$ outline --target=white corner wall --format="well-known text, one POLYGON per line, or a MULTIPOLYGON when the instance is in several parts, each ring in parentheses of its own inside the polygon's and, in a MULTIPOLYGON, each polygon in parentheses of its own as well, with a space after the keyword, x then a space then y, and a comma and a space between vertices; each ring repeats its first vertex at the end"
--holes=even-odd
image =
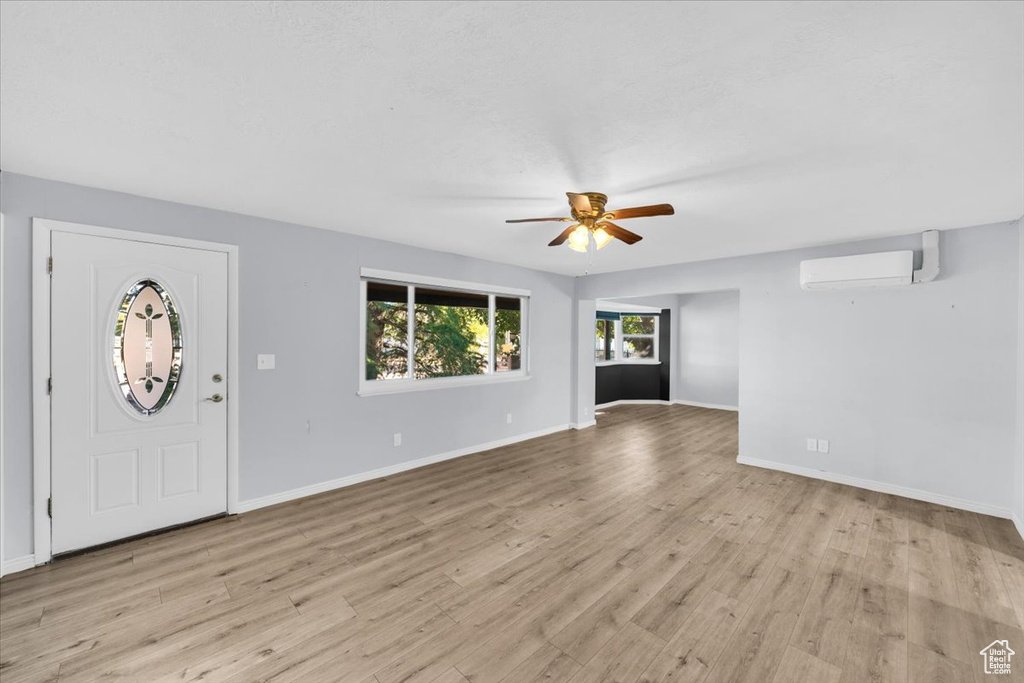
POLYGON ((677 363, 673 378, 676 384, 674 399, 683 402, 736 408, 739 400, 739 291, 734 291, 679 294, 675 325, 677 333, 677 363))
POLYGON ((1017 377, 1015 479, 1014 520, 1018 531, 1024 538, 1024 217, 1017 222, 1018 242, 1018 249, 1017 346, 1017 377))
POLYGON ((942 273, 935 282, 893 289, 804 292, 798 286, 799 262, 804 259, 904 249, 920 250, 920 235, 590 276, 577 281, 578 298, 605 298, 661 293, 736 290, 740 291, 739 354, 740 456, 743 461, 1009 517, 1015 501, 1015 431, 1018 418, 1019 224, 1015 222, 942 232, 942 273), (831 454, 807 453, 804 441, 810 437, 830 439, 831 454))
POLYGON ((573 349, 571 361, 573 367, 572 426, 578 430, 596 425, 595 410, 595 393, 596 371, 593 349, 593 339, 596 315, 596 302, 592 300, 578 300, 574 308, 573 318, 575 329, 570 345, 573 349), (574 343, 574 339, 588 339, 589 343, 585 349, 581 346, 574 343))

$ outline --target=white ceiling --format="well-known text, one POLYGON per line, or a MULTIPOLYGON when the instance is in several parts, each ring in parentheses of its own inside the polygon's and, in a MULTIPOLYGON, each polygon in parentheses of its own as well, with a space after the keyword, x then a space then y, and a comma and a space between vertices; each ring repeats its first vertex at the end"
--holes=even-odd
POLYGON ((670 201, 677 215, 623 222, 646 238, 634 247, 617 242, 597 254, 591 273, 1013 219, 1024 212, 1024 2, 620 3, 382 3, 16 2, 0 3, 0 167, 9 171, 338 230, 569 274, 582 274, 586 256, 547 245, 559 224, 505 225, 505 218, 566 215, 565 190, 607 192, 610 208, 670 201))

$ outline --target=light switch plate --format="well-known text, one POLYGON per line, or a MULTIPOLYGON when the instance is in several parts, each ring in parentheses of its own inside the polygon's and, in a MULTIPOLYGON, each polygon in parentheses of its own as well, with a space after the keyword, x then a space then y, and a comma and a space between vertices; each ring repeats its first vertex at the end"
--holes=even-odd
POLYGON ((275 369, 276 361, 274 354, 258 354, 257 359, 257 370, 271 370, 275 369))
POLYGON ((819 439, 817 444, 819 453, 830 453, 830 444, 828 440, 823 439, 819 439))
POLYGON ((808 438, 806 447, 808 451, 817 452, 818 448, 818 439, 808 438))

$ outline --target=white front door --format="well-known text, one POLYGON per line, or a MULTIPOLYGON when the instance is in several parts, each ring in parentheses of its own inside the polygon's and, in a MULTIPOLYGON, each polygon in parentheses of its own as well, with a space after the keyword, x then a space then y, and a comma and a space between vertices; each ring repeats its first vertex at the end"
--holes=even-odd
POLYGON ((227 257, 226 253, 128 240, 55 231, 50 234, 53 263, 51 295, 51 451, 52 553, 67 552, 226 512, 227 496, 227 257))

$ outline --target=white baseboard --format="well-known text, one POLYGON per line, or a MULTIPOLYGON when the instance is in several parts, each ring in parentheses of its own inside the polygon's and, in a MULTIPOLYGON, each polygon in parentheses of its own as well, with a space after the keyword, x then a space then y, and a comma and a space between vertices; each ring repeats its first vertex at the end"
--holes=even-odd
POLYGON ((35 566, 35 556, 31 554, 20 557, 4 561, 0 565, 0 577, 30 569, 35 566))
POLYGON ((548 435, 569 429, 571 425, 564 424, 537 431, 497 440, 444 453, 377 469, 257 498, 239 502, 237 512, 242 513, 341 488, 393 475, 402 472, 496 448, 548 435))
POLYGON ((671 401, 648 399, 624 399, 594 406, 596 410, 606 409, 621 405, 683 405, 711 409, 732 411, 734 412, 738 411, 738 406, 697 402, 682 400, 675 400, 671 401))
POLYGON ((1014 513, 1011 518, 1020 536, 1024 539, 1024 519, 1014 513))
POLYGON ((624 399, 598 405, 595 406, 595 410, 605 409, 621 405, 671 405, 670 401, 657 400, 651 399, 624 399))
MULTIPOLYGON (((883 493, 895 495, 996 517, 1012 519, 1013 515, 1010 510, 990 505, 921 490, 831 472, 771 461, 740 456, 736 459, 738 463, 832 482, 883 493)), ((1022 526, 1018 522, 1017 527, 1020 532, 1022 526)))
POLYGON ((596 426, 596 418, 586 422, 578 423, 572 423, 569 425, 571 429, 580 430, 591 427, 596 426))
POLYGON ((738 412, 738 407, 729 405, 698 402, 677 399, 672 402, 677 405, 682 405, 703 408, 738 412))

